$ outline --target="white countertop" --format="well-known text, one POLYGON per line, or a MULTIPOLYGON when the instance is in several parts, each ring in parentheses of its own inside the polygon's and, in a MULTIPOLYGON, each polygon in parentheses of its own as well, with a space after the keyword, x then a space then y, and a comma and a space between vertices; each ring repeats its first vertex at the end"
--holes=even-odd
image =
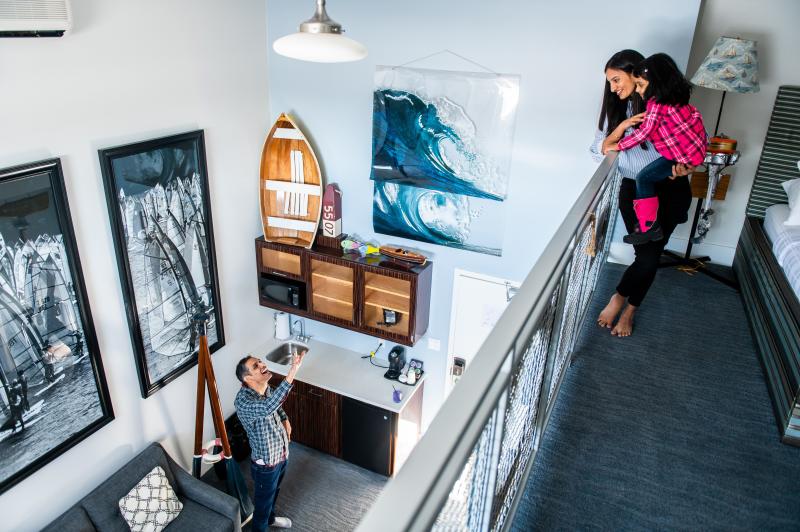
MULTIPOLYGON (((380 368, 370 364, 369 360, 360 358, 365 354, 317 341, 312 338, 307 344, 309 348, 296 375, 297 380, 364 402, 395 413, 400 413, 420 387, 426 376, 424 373, 415 386, 409 386, 397 381, 393 381, 383 378, 386 368, 380 368), (402 391, 403 397, 401 403, 396 403, 392 400, 393 386, 402 391)), ((272 373, 286 376, 289 365, 280 365, 265 359, 266 355, 276 347, 286 341, 272 339, 252 350, 247 354, 263 359, 272 373)), ((374 359, 378 364, 387 365, 386 359, 374 359)))

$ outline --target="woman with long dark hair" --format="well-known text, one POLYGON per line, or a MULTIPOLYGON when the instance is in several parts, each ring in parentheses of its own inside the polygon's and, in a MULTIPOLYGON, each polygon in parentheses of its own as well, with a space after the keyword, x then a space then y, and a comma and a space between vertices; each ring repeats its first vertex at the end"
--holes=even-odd
MULTIPOLYGON (((661 240, 648 242, 634 246, 635 260, 626 270, 608 304, 598 316, 598 325, 612 329, 610 334, 622 337, 629 336, 632 332, 635 313, 641 305, 655 277, 662 252, 676 226, 687 221, 692 192, 686 177, 694 168, 679 164, 672 169, 676 179, 667 179, 656 184, 656 193, 661 206, 658 217, 663 236, 661 240)), ((623 50, 613 55, 607 62, 604 70, 606 78, 603 101, 594 142, 590 148, 593 158, 599 162, 603 159, 605 153, 624 136, 634 132, 634 126, 642 121, 646 104, 635 90, 633 75, 634 69, 645 57, 633 50, 623 50)), ((633 208, 633 201, 636 197, 636 185, 633 178, 647 165, 661 156, 648 141, 618 154, 618 170, 622 175, 619 194, 619 208, 629 234, 639 225, 633 208)))

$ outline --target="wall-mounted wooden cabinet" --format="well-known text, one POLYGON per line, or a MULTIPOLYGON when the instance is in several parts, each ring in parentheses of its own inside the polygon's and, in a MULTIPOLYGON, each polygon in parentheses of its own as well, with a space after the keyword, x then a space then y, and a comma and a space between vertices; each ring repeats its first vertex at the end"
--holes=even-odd
POLYGON ((415 265, 380 256, 362 257, 337 250, 317 247, 310 250, 268 242, 261 237, 255 240, 259 286, 260 305, 266 306, 411 346, 426 332, 428 326, 432 275, 432 264, 429 260, 425 265, 415 265))

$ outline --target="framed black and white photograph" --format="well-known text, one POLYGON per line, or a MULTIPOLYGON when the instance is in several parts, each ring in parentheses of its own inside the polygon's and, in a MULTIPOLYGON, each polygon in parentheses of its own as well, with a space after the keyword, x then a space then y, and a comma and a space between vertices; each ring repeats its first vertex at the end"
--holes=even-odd
POLYGON ((55 159, 0 170, 0 423, 0 494, 111 421, 113 414, 75 240, 60 161, 55 159))
POLYGON ((192 322, 196 315, 207 315, 207 338, 211 353, 224 346, 224 339, 205 156, 203 130, 101 150, 99 153, 121 280, 142 395, 146 398, 197 363, 197 340, 192 322))

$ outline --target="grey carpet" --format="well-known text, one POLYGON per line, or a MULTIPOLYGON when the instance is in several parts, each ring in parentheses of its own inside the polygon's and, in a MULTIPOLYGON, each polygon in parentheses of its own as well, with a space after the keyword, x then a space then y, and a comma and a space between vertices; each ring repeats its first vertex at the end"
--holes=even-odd
POLYGON ((611 295, 624 267, 608 263, 603 272, 576 350, 577 358, 567 374, 513 525, 514 530, 588 529, 707 530, 800 530, 800 450, 780 443, 768 393, 738 293, 702 274, 691 276, 673 269, 661 270, 637 317, 633 337, 616 339, 593 322, 611 295))
MULTIPOLYGON (((352 531, 375 500, 388 478, 293 442, 290 446, 290 458, 275 510, 277 515, 290 517, 293 523, 292 530, 297 531, 327 532, 352 531)), ((249 461, 244 461, 240 465, 252 497, 253 489, 249 461)), ((224 490, 224 485, 211 470, 202 479, 224 490)), ((252 528, 248 525, 243 530, 252 528)))

